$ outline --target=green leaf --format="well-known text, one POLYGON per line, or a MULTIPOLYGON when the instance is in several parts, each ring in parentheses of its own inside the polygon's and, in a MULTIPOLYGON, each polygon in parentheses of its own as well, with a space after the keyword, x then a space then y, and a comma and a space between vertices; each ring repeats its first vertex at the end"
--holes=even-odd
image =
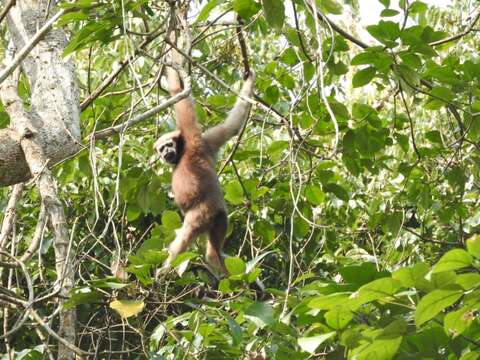
POLYGON ((361 87, 366 85, 371 82, 371 80, 375 77, 376 73, 377 70, 373 67, 369 67, 359 71, 353 76, 352 83, 353 87, 361 87))
POLYGON ((235 180, 228 183, 225 187, 225 199, 227 200, 234 205, 239 205, 243 203, 244 201, 244 195, 243 190, 240 184, 237 180, 235 180))
POLYGON ((385 21, 381 20, 378 24, 374 25, 367 26, 367 31, 376 39, 390 47, 397 45, 393 42, 398 39, 400 35, 400 29, 398 24, 394 22, 390 21, 385 21))
POLYGON ((237 257, 229 257, 225 259, 225 265, 230 275, 240 275, 245 274, 246 270, 246 265, 244 261, 241 258, 237 257))
POLYGON ((456 311, 451 312, 446 315, 444 319, 444 328, 446 333, 454 338, 461 334, 470 326, 472 322, 475 317, 473 313, 472 309, 464 307, 456 311))
POLYGON ((181 227, 182 223, 181 219, 177 212, 169 210, 162 213, 162 225, 167 229, 172 231, 181 227))
POLYGON ((472 256, 466 251, 462 249, 455 249, 451 250, 444 254, 433 268, 431 273, 437 273, 445 271, 449 271, 463 268, 471 265, 473 261, 472 256))
POLYGON ((327 325, 334 329, 338 330, 344 328, 351 321, 353 317, 353 313, 345 307, 340 306, 336 306, 331 310, 325 313, 324 315, 327 325))
POLYGON ((285 10, 283 0, 262 0, 262 4, 266 20, 272 27, 278 30, 282 28, 285 18, 285 10))
POLYGON ((348 193, 343 187, 339 185, 334 183, 332 183, 324 185, 324 190, 328 192, 333 193, 337 198, 346 202, 350 199, 350 197, 348 193))
POLYGON ((61 17, 57 23, 57 26, 63 26, 70 23, 83 21, 88 20, 89 20, 89 16, 86 13, 82 12, 71 12, 61 16, 61 17))
POLYGON ((256 302, 245 310, 245 317, 254 322, 260 329, 266 326, 273 325, 275 321, 274 318, 274 312, 272 306, 268 305, 268 304, 256 302))
POLYGON ((189 261, 199 256, 198 255, 198 254, 190 252, 184 252, 179 255, 172 261, 171 265, 172 267, 176 267, 183 263, 187 261, 189 261))
POLYGON ((247 262, 246 266, 246 270, 244 270, 248 273, 251 272, 262 259, 273 252, 274 251, 267 251, 257 256, 253 259, 247 262))
POLYGON ((480 235, 475 235, 467 240, 466 244, 469 255, 470 254, 476 258, 476 259, 480 259, 480 235))
POLYGON ((231 317, 227 315, 226 316, 229 327, 230 333, 232 337, 234 347, 240 344, 242 340, 242 329, 235 320, 231 317))
POLYGON ((419 84, 420 82, 420 77, 416 71, 408 66, 409 65, 402 64, 398 64, 400 65, 394 65, 394 68, 403 81, 404 81, 410 86, 415 86, 419 84))
POLYGON ((382 339, 376 339, 370 344, 361 347, 356 351, 352 355, 354 356, 352 358, 356 360, 368 360, 375 359, 388 360, 393 359, 397 352, 399 348, 402 341, 402 336, 398 337, 382 339))
POLYGON ((333 309, 340 304, 344 303, 344 302, 348 301, 349 297, 350 297, 351 293, 343 292, 345 293, 335 293, 327 295, 323 295, 316 297, 312 298, 308 303, 308 307, 313 308, 311 309, 328 310, 333 309))
POLYGON ((91 303, 99 302, 102 297, 101 293, 88 287, 83 287, 85 288, 76 289, 72 291, 70 296, 68 300, 64 304, 65 309, 70 309, 76 307, 77 305, 91 303))
POLYGON ((342 14, 342 10, 343 10, 342 6, 335 0, 316 0, 316 3, 319 7, 324 13, 329 13, 334 15, 338 15, 342 14))
POLYGON ((149 249, 142 253, 142 255, 146 263, 149 264, 156 266, 161 264, 167 259, 168 255, 168 251, 166 250, 160 250, 162 251, 149 249))
POLYGON ((222 279, 219 284, 218 287, 218 289, 221 293, 226 294, 233 292, 230 285, 230 280, 228 279, 222 279))
POLYGON ((480 274, 476 273, 465 273, 463 274, 459 274, 456 278, 455 283, 459 285, 465 290, 470 290, 479 286, 480 286, 480 274))
POLYGON ((392 9, 383 9, 380 15, 382 17, 391 17, 395 16, 399 14, 399 11, 392 9))
POLYGON ((257 235, 262 237, 263 241, 267 244, 271 243, 275 238, 275 233, 276 235, 275 228, 268 221, 261 219, 260 219, 254 223, 254 233, 257 235))
POLYGON ((309 337, 304 337, 298 338, 298 344, 303 351, 313 354, 320 345, 327 340, 334 337, 336 334, 336 332, 330 332, 325 334, 309 337))
POLYGON ((430 320, 447 307, 453 305, 463 294, 463 290, 457 285, 448 285, 446 288, 435 290, 429 293, 422 298, 417 306, 415 313, 415 322, 417 327, 418 327, 430 320))
POLYGON ((391 278, 380 278, 360 287, 357 293, 359 295, 351 297, 358 303, 361 304, 389 297, 396 293, 398 289, 402 286, 401 282, 395 279, 391 278))
POLYGON ((426 133, 425 136, 430 142, 442 145, 443 143, 441 135, 439 131, 435 130, 434 130, 426 133))
POLYGON ((144 213, 148 213, 149 205, 148 207, 149 201, 149 193, 147 187, 143 186, 138 189, 137 195, 136 197, 137 203, 144 213))
POLYGON ((480 356, 480 352, 472 351, 471 352, 467 352, 462 355, 459 360, 478 360, 480 356))
POLYGON ((376 53, 372 51, 367 50, 363 52, 358 54, 351 59, 351 65, 357 66, 358 65, 373 65, 375 62, 377 58, 377 54, 376 53))
POLYGON ((116 300, 109 304, 110 308, 114 310, 124 319, 139 314, 143 309, 145 305, 143 301, 139 300, 116 300))
POLYGON ((223 2, 220 0, 210 0, 203 6, 200 12, 195 21, 195 23, 201 22, 207 20, 212 10, 220 4, 223 2))
POLYGON ((256 1, 252 0, 234 0, 232 6, 233 4, 233 8, 243 19, 247 20, 252 17, 259 11, 261 7, 256 1))
POLYGON ((150 273, 152 266, 149 264, 144 264, 140 265, 131 265, 124 269, 128 272, 134 274, 137 279, 143 284, 141 285, 147 286, 153 283, 153 279, 150 274, 150 273))
POLYGON ((424 263, 418 263, 414 265, 409 267, 404 267, 399 269, 392 274, 392 278, 398 280, 402 283, 403 287, 417 287, 424 288, 428 282, 425 278, 429 271, 429 267, 424 263))
POLYGON ((324 202, 325 199, 325 195, 321 189, 318 185, 307 185, 305 189, 305 195, 307 200, 313 205, 319 205, 324 202))
POLYGON ((116 290, 124 288, 130 285, 127 284, 122 282, 121 282, 115 277, 105 277, 107 278, 102 278, 89 281, 88 282, 89 286, 93 288, 110 289, 116 290))

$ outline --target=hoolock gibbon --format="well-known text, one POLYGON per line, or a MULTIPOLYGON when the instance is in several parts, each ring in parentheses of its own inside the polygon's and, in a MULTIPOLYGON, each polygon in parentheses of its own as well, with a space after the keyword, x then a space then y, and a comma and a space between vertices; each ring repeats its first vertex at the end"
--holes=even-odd
MULTIPOLYGON (((238 98, 234 106, 223 123, 208 129, 203 133, 197 121, 193 100, 191 96, 181 100, 174 105, 176 120, 176 130, 163 135, 155 142, 154 147, 161 159, 165 162, 173 165, 172 182, 172 189, 175 201, 183 213, 184 219, 181 229, 177 231, 177 235, 168 248, 169 255, 164 265, 164 269, 169 269, 174 258, 186 250, 191 243, 201 234, 206 234, 208 238, 206 249, 206 263, 215 270, 224 273, 226 272, 222 254, 227 230, 228 220, 226 207, 223 195, 215 168, 216 153, 223 144, 241 130, 249 114, 251 103, 241 97, 252 97, 255 79, 254 73, 250 73, 240 92, 242 96, 238 98)), ((173 68, 167 67, 167 80, 170 94, 174 96, 182 91, 182 85, 179 74, 173 68)))

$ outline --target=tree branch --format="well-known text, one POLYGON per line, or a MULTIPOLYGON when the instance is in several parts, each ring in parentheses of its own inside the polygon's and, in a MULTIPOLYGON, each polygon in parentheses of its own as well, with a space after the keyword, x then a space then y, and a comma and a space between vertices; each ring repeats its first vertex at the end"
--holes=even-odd
POLYGON ((479 11, 472 22, 471 23, 464 31, 456 35, 443 39, 429 43, 430 46, 436 46, 440 45, 457 40, 463 37, 473 31, 474 27, 480 18, 480 11, 479 11))
POLYGON ((191 88, 186 88, 181 92, 176 95, 171 97, 167 100, 162 103, 139 115, 133 118, 118 125, 97 131, 89 136, 90 138, 99 139, 103 139, 110 136, 117 134, 134 125, 152 116, 174 104, 183 99, 189 96, 191 92, 191 88))
POLYGON ((11 8, 15 5, 16 1, 17 0, 9 0, 7 4, 6 4, 4 8, 0 13, 0 23, 2 22, 7 15, 11 8))
POLYGON ((15 211, 17 204, 20 199, 23 192, 24 184, 20 183, 13 186, 12 192, 6 208, 4 212, 4 217, 2 227, 0 233, 0 252, 4 248, 7 239, 12 229, 15 216, 15 211))

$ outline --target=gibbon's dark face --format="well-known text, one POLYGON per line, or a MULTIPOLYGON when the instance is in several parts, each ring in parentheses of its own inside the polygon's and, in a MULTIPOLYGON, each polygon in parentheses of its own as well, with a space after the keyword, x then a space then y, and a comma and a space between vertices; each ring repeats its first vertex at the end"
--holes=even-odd
POLYGON ((165 162, 171 164, 176 164, 178 159, 177 144, 178 138, 170 138, 156 145, 156 149, 161 159, 165 162))

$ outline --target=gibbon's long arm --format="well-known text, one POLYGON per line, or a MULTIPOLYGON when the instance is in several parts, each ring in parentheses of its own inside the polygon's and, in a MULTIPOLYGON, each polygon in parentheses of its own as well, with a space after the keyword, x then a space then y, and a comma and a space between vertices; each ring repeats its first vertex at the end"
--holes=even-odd
MULTIPOLYGON (((224 122, 205 131, 203 137, 211 149, 211 150, 215 152, 229 139, 238 133, 244 125, 248 117, 251 106, 251 102, 244 101, 240 96, 224 122)), ((240 92, 241 95, 247 97, 251 97, 253 94, 255 80, 255 76, 252 72, 245 82, 240 92)))
MULTIPOLYGON (((181 131, 183 138, 190 139, 201 135, 201 129, 197 121, 193 100, 191 96, 190 96, 175 103, 174 107, 176 115, 176 128, 181 131)), ((173 96, 179 94, 183 89, 181 80, 177 71, 171 67, 167 67, 167 81, 170 95, 173 96)), ((181 68, 183 63, 181 54, 173 48, 170 50, 172 63, 179 68, 181 68)), ((175 35, 173 31, 169 39, 175 44, 175 35)))

